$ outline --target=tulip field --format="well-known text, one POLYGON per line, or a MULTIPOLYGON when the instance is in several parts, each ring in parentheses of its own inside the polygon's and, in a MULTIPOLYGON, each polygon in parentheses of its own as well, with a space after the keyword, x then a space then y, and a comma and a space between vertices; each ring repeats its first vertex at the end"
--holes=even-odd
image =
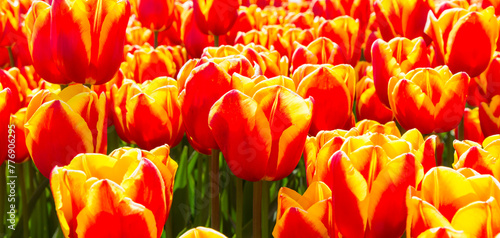
POLYGON ((349 238, 500 238, 500 0, 0 0, 0 238, 349 238))

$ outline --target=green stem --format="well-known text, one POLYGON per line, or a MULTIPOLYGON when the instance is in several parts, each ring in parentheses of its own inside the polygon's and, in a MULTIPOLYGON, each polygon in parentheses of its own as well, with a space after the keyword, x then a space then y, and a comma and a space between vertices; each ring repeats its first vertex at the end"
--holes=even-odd
POLYGON ((172 218, 167 217, 167 220, 165 226, 164 225, 165 229, 164 231, 165 233, 165 237, 168 238, 173 238, 172 231, 173 230, 172 227, 172 218))
POLYGON ((4 221, 5 223, 4 214, 5 216, 5 212, 2 211, 6 211, 5 206, 7 200, 6 193, 6 166, 6 162, 4 162, 0 167, 0 184, 2 185, 0 189, 0 210, 3 212, 0 212, 0 236, 4 235, 6 231, 4 221))
POLYGON ((218 35, 214 35, 214 46, 217 47, 219 46, 219 36, 218 35))
POLYGON ((158 39, 159 31, 155 30, 153 31, 154 33, 154 48, 156 49, 158 46, 158 39))
POLYGON ((219 150, 213 149, 212 148, 211 161, 210 177, 211 183, 210 182, 211 190, 211 226, 213 229, 218 231, 220 227, 220 216, 219 211, 220 213, 219 194, 219 150))
POLYGON ((23 218, 21 221, 23 225, 23 236, 24 238, 28 238, 29 236, 29 223, 28 208, 28 199, 26 190, 26 186, 25 171, 24 164, 20 164, 18 165, 19 175, 19 181, 21 194, 22 214, 23 218))
POLYGON ((262 221, 262 238, 268 238, 269 236, 269 223, 268 219, 269 213, 269 182, 265 181, 262 181, 262 215, 261 213, 262 221))
POLYGON ((7 46, 8 56, 9 54, 10 65, 11 67, 15 67, 15 62, 12 50, 12 47, 11 46, 7 46))
POLYGON ((262 203, 261 205, 262 199, 262 183, 263 182, 259 181, 253 183, 253 237, 256 238, 261 238, 262 233, 261 232, 261 211, 262 203))
MULTIPOLYGON (((25 216, 29 217, 27 218, 28 220, 31 215, 32 210, 33 211, 36 204, 36 203, 45 190, 45 189, 49 184, 49 180, 43 177, 43 181, 39 184, 37 188, 33 194, 30 198, 28 205, 28 209, 26 210, 27 214, 22 214, 19 220, 23 220, 25 216)), ((23 229, 21 229, 20 224, 18 223, 12 236, 13 237, 19 237, 21 231, 22 233, 23 229)))
POLYGON ((241 178, 235 177, 236 179, 236 237, 238 238, 242 238, 243 236, 243 186, 243 182, 241 178))

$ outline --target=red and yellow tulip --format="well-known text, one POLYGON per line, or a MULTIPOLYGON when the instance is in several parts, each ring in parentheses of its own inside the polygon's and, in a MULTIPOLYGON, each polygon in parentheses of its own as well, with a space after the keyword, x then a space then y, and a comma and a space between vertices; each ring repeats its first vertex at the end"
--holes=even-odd
POLYGON ((3 89, 1 83, 0 85, 0 125, 4 126, 0 130, 0 137, 1 135, 0 141, 2 145, 0 148, 0 164, 1 166, 8 155, 8 142, 9 138, 8 138, 10 126, 9 121, 10 123, 10 118, 12 111, 10 106, 12 99, 12 91, 8 88, 3 89))
POLYGON ((171 25, 174 19, 173 16, 175 5, 173 0, 132 0, 132 3, 135 7, 135 11, 137 15, 137 19, 140 21, 143 26, 148 28, 154 31, 162 31, 168 29, 171 25))
POLYGON ((471 77, 475 77, 481 74, 488 66, 494 54, 496 47, 496 43, 499 33, 499 25, 494 13, 494 7, 489 7, 481 11, 475 11, 472 7, 469 10, 458 8, 451 9, 442 13, 438 18, 432 13, 429 14, 429 18, 424 32, 432 39, 432 44, 435 50, 435 64, 439 65, 446 64, 453 73, 464 71, 471 77), (469 43, 474 41, 474 45, 469 43))
POLYGON ((239 0, 194 0, 193 2, 194 18, 198 27, 204 34, 209 35, 217 35, 217 36, 226 34, 233 26, 238 16, 239 0))
POLYGON ((224 156, 231 171, 238 177, 250 181, 266 180, 270 181, 281 180, 290 174, 299 162, 311 121, 313 105, 311 101, 305 100, 289 89, 279 85, 261 88, 250 97, 237 90, 231 90, 213 104, 208 117, 209 125, 214 138, 224 156))
POLYGON ((54 198, 57 214, 65 237, 161 237, 164 225, 169 213, 173 193, 174 179, 177 168, 176 162, 169 158, 169 146, 162 146, 150 151, 142 151, 138 149, 126 148, 117 149, 108 156, 99 154, 78 154, 68 165, 61 167, 57 166, 51 173, 50 185, 54 198))
POLYGON ((500 146, 500 135, 495 135, 485 138, 483 142, 482 141, 482 146, 478 143, 471 141, 454 141, 453 144, 456 152, 455 155, 455 161, 452 167, 456 169, 466 168, 470 168, 476 171, 481 174, 488 174, 493 176, 498 179, 500 178, 500 156, 499 152, 500 146))
POLYGON ((479 117, 482 133, 487 137, 496 134, 500 134, 500 95, 497 95, 492 98, 490 103, 482 102, 479 108, 479 117))
POLYGON ((27 33, 29 48, 33 61, 33 65, 40 76, 51 83, 68 84, 72 82, 92 84, 102 84, 110 80, 117 71, 123 58, 120 54, 123 50, 127 24, 130 14, 130 5, 128 0, 104 0, 88 1, 78 0, 72 1, 54 0, 50 5, 42 1, 35 1, 26 18, 27 33))
POLYGON ((423 134, 428 134, 434 132, 446 132, 456 128, 462 119, 464 111, 467 95, 467 89, 469 82, 469 78, 467 74, 463 72, 454 74, 445 66, 441 66, 436 68, 419 68, 411 71, 406 74, 402 74, 391 78, 388 86, 389 96, 389 101, 396 118, 403 128, 408 130, 414 128, 418 129, 423 134))
POLYGON ((227 238, 226 236, 221 233, 210 228, 202 227, 198 227, 191 229, 186 232, 179 237, 180 238, 227 238))
POLYGON ((83 153, 106 153, 107 147, 107 121, 106 98, 104 94, 98 95, 83 85, 78 84, 69 86, 63 90, 58 94, 53 93, 48 90, 41 90, 33 97, 27 109, 25 130, 26 140, 26 145, 30 155, 38 169, 45 177, 49 178, 51 170, 56 166, 63 166, 69 164, 72 159, 78 154, 83 153))
POLYGON ((358 120, 365 120, 363 119, 373 120, 377 121, 381 123, 387 123, 393 119, 393 112, 382 103, 376 93, 375 85, 373 79, 365 76, 357 83, 356 90, 356 115, 358 120))
POLYGON ((184 134, 184 128, 182 123, 181 106, 178 96, 177 82, 174 79, 165 77, 160 77, 153 80, 138 84, 130 80, 126 80, 120 88, 114 86, 111 91, 113 120, 118 134, 125 141, 131 143, 135 143, 141 148, 149 150, 167 143, 171 147, 177 146, 184 134))
POLYGON ((311 184, 303 195, 302 195, 291 189, 284 187, 281 188, 278 194, 278 203, 276 223, 273 232, 273 236, 277 238, 282 237, 336 237, 334 227, 333 214, 332 193, 326 184, 320 182, 316 182, 311 184))

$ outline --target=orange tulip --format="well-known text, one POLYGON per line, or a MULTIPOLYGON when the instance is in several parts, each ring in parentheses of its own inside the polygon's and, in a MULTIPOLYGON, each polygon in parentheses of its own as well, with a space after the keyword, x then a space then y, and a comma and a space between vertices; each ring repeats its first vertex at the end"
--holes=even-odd
POLYGON ((214 62, 208 62, 193 69, 190 75, 185 82, 185 86, 180 95, 182 107, 182 115, 188 139, 193 147, 198 151, 205 154, 209 154, 211 149, 218 149, 218 146, 210 129, 209 130, 208 120, 210 109, 219 98, 232 89, 242 89, 242 85, 240 81, 232 79, 230 75, 214 62))
POLYGON ((189 230, 179 237, 180 238, 227 238, 226 236, 221 233, 210 228, 201 227, 197 227, 189 230))
MULTIPOLYGON (((181 37, 183 41, 186 48, 187 52, 191 57, 195 58, 199 58, 203 52, 204 48, 208 46, 212 46, 214 43, 214 37, 210 35, 203 34, 197 25, 195 21, 194 16, 193 9, 189 9, 184 12, 182 16, 181 37)), ((225 39, 221 36, 219 39, 219 44, 222 45, 225 43, 225 39)))
POLYGON ((23 163, 29 159, 29 154, 26 145, 24 130, 25 119, 26 113, 26 107, 11 115, 10 120, 10 125, 14 125, 14 132, 11 134, 15 137, 9 138, 10 139, 14 138, 15 144, 14 142, 15 148, 14 158, 6 157, 10 160, 16 163, 23 163))
MULTIPOLYGON (((15 39, 11 39, 20 28, 20 19, 20 15, 19 11, 20 5, 18 1, 7 0, 0 3, 0 46, 12 46, 16 41, 15 39)), ((13 67, 15 66, 10 66, 13 67)))
POLYGON ((406 193, 408 186, 417 186, 423 177, 423 170, 421 165, 411 153, 403 154, 390 161, 381 147, 363 147, 356 151, 360 153, 348 155, 341 150, 332 155, 331 166, 333 181, 332 188, 334 217, 338 228, 343 237, 401 237, 405 229, 407 210, 405 202, 406 193))
POLYGON ((107 123, 106 96, 102 93, 98 98, 98 95, 83 85, 70 85, 58 94, 53 93, 48 90, 41 90, 32 99, 27 109, 25 126, 26 144, 30 155, 39 171, 46 177, 50 178, 50 173, 55 166, 63 166, 68 164, 74 156, 80 153, 106 153, 107 149, 107 123))
POLYGON ((426 53, 426 44, 422 38, 417 38, 413 40, 398 37, 386 42, 380 39, 375 41, 371 47, 373 68, 373 79, 375 84, 376 92, 380 100, 385 106, 389 107, 389 101, 388 97, 391 92, 387 91, 389 81, 391 77, 399 75, 401 73, 406 73, 416 68, 430 66, 429 59, 426 53))
POLYGON ((498 151, 500 148, 500 135, 495 135, 486 138, 482 143, 482 146, 476 142, 470 141, 459 141, 455 140, 453 144, 456 151, 455 156, 455 161, 452 167, 456 169, 466 168, 470 168, 476 171, 481 174, 488 174, 493 176, 498 179, 500 178, 500 163, 498 151))
POLYGON ((429 19, 425 29, 425 32, 432 40, 435 51, 435 60, 438 65, 446 64, 454 74, 463 70, 471 77, 475 77, 481 74, 488 66, 492 58, 496 48, 496 43, 499 33, 499 25, 495 17, 493 6, 481 11, 473 11, 457 8, 444 12, 437 19, 433 13, 429 14, 429 19), (474 41, 474 45, 469 43, 474 41))
POLYGON ((10 125, 9 124, 12 111, 10 104, 12 100, 12 91, 8 88, 3 89, 1 83, 0 85, 0 124, 3 128, 0 128, 0 141, 2 145, 0 148, 0 164, 1 166, 8 155, 8 139, 10 125))
POLYGON ((357 63, 360 58, 361 54, 361 46, 363 39, 362 34, 358 34, 360 27, 359 20, 356 20, 348 16, 342 16, 336 18, 332 20, 326 21, 321 24, 318 29, 318 37, 324 37, 328 38, 334 42, 339 45, 346 58, 346 63, 350 64, 354 67, 357 63))
POLYGON ((136 143, 141 148, 149 150, 164 144, 174 147, 180 142, 184 134, 184 128, 182 124, 181 109, 181 105, 178 99, 178 94, 177 83, 174 79, 165 77, 160 77, 151 81, 147 81, 142 84, 137 84, 130 80, 125 80, 123 84, 120 88, 113 86, 111 93, 112 102, 114 110, 112 110, 113 120, 118 134, 124 141, 136 143))
POLYGON ((143 26, 148 28, 154 31, 162 31, 168 29, 171 25, 174 19, 173 15, 175 6, 174 0, 132 0, 133 4, 136 8, 135 11, 137 15, 137 19, 140 21, 143 26))
MULTIPOLYGON (((135 82, 140 83, 163 76, 171 77, 175 77, 177 70, 178 70, 174 60, 174 55, 170 51, 171 47, 160 46, 155 49, 148 44, 146 44, 133 52, 133 54, 127 54, 127 66, 124 70, 125 75, 129 78, 133 79, 135 82)), ((183 62, 183 59, 179 60, 183 62)))
POLYGON ((443 227, 438 227, 434 228, 431 228, 422 233, 417 237, 420 238, 470 238, 470 236, 466 234, 462 231, 457 231, 451 228, 443 227))
POLYGON ((250 181, 266 180, 271 181, 281 180, 290 174, 296 167, 300 159, 311 121, 312 102, 304 99, 289 89, 279 85, 260 89, 251 97, 245 95, 237 90, 231 90, 213 104, 208 117, 209 125, 214 138, 232 172, 238 177, 250 181))
POLYGON ((238 16, 238 12, 239 4, 238 0, 193 0, 194 17, 198 27, 204 34, 209 35, 217 35, 217 36, 226 34, 233 26, 238 16))
POLYGON ((356 115, 358 120, 362 120, 366 119, 373 120, 383 123, 390 122, 393 118, 393 112, 388 108, 383 105, 376 93, 375 86, 373 80, 368 77, 364 77, 358 82, 356 90, 356 98, 357 96, 356 105, 356 115))
POLYGON ((485 137, 500 133, 500 95, 494 96, 489 104, 482 102, 479 108, 479 118, 482 131, 485 137))
POLYGON ((307 46, 300 46, 296 47, 291 60, 291 72, 293 72, 301 66, 305 64, 330 64, 335 65, 347 63, 346 52, 336 43, 329 39, 324 37, 320 37, 312 42, 307 46))
MULTIPOLYGON (((479 118, 479 108, 469 109, 470 108, 465 108, 464 115, 464 139, 466 140, 470 140, 478 143, 482 143, 484 139, 485 138, 481 129, 481 126, 479 118)), ((456 128, 454 133, 459 133, 458 128, 456 128)))
POLYGON ((278 197, 278 203, 276 223, 273 232, 273 236, 277 238, 282 237, 335 237, 334 224, 332 217, 333 214, 332 193, 326 184, 319 182, 315 182, 309 186, 303 196, 291 189, 283 187, 279 190, 278 197))
POLYGON ((446 66, 434 68, 421 68, 413 70, 404 75, 396 76, 391 78, 388 86, 389 96, 389 101, 396 118, 403 128, 408 129, 416 128, 424 134, 428 134, 434 132, 445 132, 456 128, 462 119, 465 106, 469 78, 466 73, 462 72, 453 75, 446 66))
POLYGON ((98 154, 80 154, 71 160, 70 164, 63 167, 56 166, 51 174, 50 183, 58 217, 65 237, 161 237, 166 219, 168 215, 172 199, 175 174, 178 166, 169 156, 169 146, 161 146, 149 152, 130 148, 123 148, 113 151, 109 156, 98 154))
MULTIPOLYGON (((304 65, 304 71, 309 72, 300 82, 297 88, 297 93, 304 98, 313 97, 315 105, 313 115, 310 132, 312 134, 316 134, 321 130, 343 129, 351 127, 352 113, 352 106, 354 102, 355 86, 356 76, 354 70, 351 66, 347 65, 330 66, 326 65, 304 65)), ((298 72, 302 71, 299 67, 298 72)))
POLYGON ((333 19, 337 17, 345 15, 345 12, 340 2, 341 1, 325 0, 312 0, 311 3, 310 7, 315 16, 320 16, 326 19, 327 20, 333 19))
POLYGON ((237 18, 234 25, 227 34, 226 40, 227 44, 231 45, 235 45, 235 40, 239 32, 247 32, 255 28, 255 19, 253 15, 251 15, 251 12, 245 7, 240 7, 237 18))
POLYGON ((51 83, 66 84, 73 82, 92 84, 102 84, 110 80, 118 69, 123 59, 120 54, 124 46, 127 23, 130 15, 130 6, 128 0, 107 0, 89 1, 77 0, 69 2, 64 0, 54 0, 50 5, 42 1, 36 1, 33 5, 26 18, 27 33, 30 53, 32 57, 34 67, 40 76, 51 83))
POLYGON ((27 102, 28 87, 26 79, 18 74, 17 75, 18 69, 16 68, 12 68, 7 71, 0 68, 0 84, 5 88, 9 88, 11 92, 11 99, 10 103, 11 109, 15 112, 24 106, 27 102))
POLYGON ((395 37, 405 37, 411 39, 423 36, 425 26, 426 26, 428 11, 434 8, 432 0, 418 0, 410 1, 400 0, 396 1, 386 0, 376 0, 373 5, 375 11, 380 33, 385 41, 389 41, 395 37))
POLYGON ((427 230, 433 228, 449 229, 459 231, 470 237, 492 237, 500 232, 500 184, 494 177, 487 175, 474 175, 475 171, 458 171, 445 167, 436 167, 427 172, 418 191, 412 187, 408 188, 406 203, 408 208, 407 228, 406 233, 408 237, 418 237, 427 230))

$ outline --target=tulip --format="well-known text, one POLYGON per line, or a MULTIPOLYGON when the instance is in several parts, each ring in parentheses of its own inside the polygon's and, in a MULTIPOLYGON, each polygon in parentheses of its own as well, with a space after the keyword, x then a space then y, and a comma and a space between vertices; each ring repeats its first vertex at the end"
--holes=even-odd
POLYGON ((133 0, 136 8, 137 18, 143 26, 148 28, 154 31, 162 31, 168 29, 171 25, 174 19, 173 16, 174 9, 175 7, 174 0, 133 0))
POLYGON ((30 53, 33 60, 33 65, 40 76, 51 83, 66 84, 73 82, 91 84, 102 84, 110 80, 118 70, 123 59, 120 54, 123 50, 127 24, 130 14, 130 6, 128 0, 108 0, 90 1, 76 0, 71 2, 63 0, 54 0, 50 5, 42 1, 36 1, 28 13, 26 18, 27 34, 30 53))
POLYGON ((402 0, 397 1, 385 0, 376 0, 373 5, 376 14, 376 18, 378 23, 380 32, 384 40, 387 41, 399 36, 411 39, 423 36, 425 26, 426 26, 428 11, 434 8, 433 1, 425 0, 406 1, 402 0))
MULTIPOLYGON (((204 48, 208 46, 212 46, 214 43, 214 37, 210 35, 206 35, 200 30, 195 21, 194 16, 193 10, 189 8, 182 16, 181 37, 183 41, 186 48, 187 52, 191 57, 195 58, 199 58, 203 52, 204 48)), ((224 37, 219 37, 219 43, 223 44, 225 41, 224 37)))
POLYGON ((180 238, 227 238, 226 236, 219 232, 210 228, 201 227, 197 227, 189 230, 179 237, 180 238))
POLYGON ((233 45, 235 44, 235 40, 239 32, 247 32, 253 29, 255 24, 255 19, 248 10, 247 8, 243 7, 242 6, 238 12, 238 16, 236 20, 234 25, 228 33, 226 39, 226 40, 229 45, 233 45))
POLYGON ((178 99, 178 94, 177 83, 174 79, 165 77, 160 77, 151 81, 147 81, 142 84, 137 84, 130 80, 126 80, 121 87, 113 86, 111 93, 112 103, 114 110, 112 110, 113 120, 118 134, 124 141, 136 143, 141 148, 149 150, 167 143, 171 147, 177 146, 184 134, 184 128, 182 124, 181 109, 181 105, 178 99))
POLYGON ((462 231, 457 231, 451 228, 443 227, 438 227, 434 228, 431 228, 422 233, 417 237, 422 238, 469 238, 470 236, 466 234, 462 231))
POLYGON ((128 66, 124 73, 130 78, 134 80, 135 82, 140 83, 157 78, 162 76, 173 77, 175 76, 177 71, 177 67, 174 61, 174 57, 167 47, 161 46, 154 48, 147 44, 127 56, 127 62, 128 66))
POLYGON ((479 118, 482 131, 485 137, 500 133, 500 95, 496 95, 498 96, 494 96, 489 104, 482 102, 479 108, 479 118))
POLYGON ((408 188, 406 203, 408 208, 407 228, 406 233, 408 237, 418 237, 427 230, 433 228, 443 228, 462 232, 470 237, 492 237, 500 232, 500 208, 499 204, 500 184, 496 179, 488 175, 475 175, 473 171, 456 171, 452 169, 444 167, 436 167, 427 172, 418 191, 413 187, 408 188))
POLYGON ((493 6, 481 11, 473 11, 457 8, 446 11, 437 18, 434 14, 430 13, 428 22, 425 28, 425 32, 432 40, 435 51, 436 63, 440 65, 445 63, 450 68, 451 72, 456 73, 462 71, 466 72, 471 77, 475 77, 481 74, 488 66, 494 54, 499 31, 499 25, 495 17, 493 6), (474 45, 469 43, 474 41, 474 45))
POLYGON ((212 106, 219 98, 232 89, 240 89, 243 87, 238 80, 233 80, 230 75, 214 62, 208 62, 193 69, 190 75, 186 80, 184 88, 180 94, 182 115, 188 139, 193 147, 198 151, 205 154, 209 154, 211 149, 218 149, 217 143, 214 138, 208 124, 209 113, 212 106))
POLYGON ((339 46, 344 53, 346 57, 346 63, 350 64, 354 67, 357 63, 361 55, 361 45, 363 40, 361 34, 358 34, 360 27, 359 20, 356 20, 348 16, 342 16, 336 18, 332 20, 326 21, 321 24, 318 29, 318 37, 324 37, 328 38, 334 42, 339 45, 339 46))
POLYGON ((14 139, 15 151, 13 158, 8 157, 6 158, 16 163, 23 163, 29 159, 29 154, 26 145, 25 139, 24 128, 26 112, 26 107, 11 115, 10 120, 10 124, 8 125, 12 125, 15 127, 11 128, 15 131, 11 134, 15 137, 9 137, 9 139, 14 139))
POLYGON ((324 65, 306 65, 302 67, 312 68, 309 74, 303 78, 297 88, 297 93, 304 98, 312 97, 315 104, 311 126, 310 134, 316 134, 321 130, 343 129, 350 128, 352 115, 352 106, 354 102, 355 86, 355 82, 356 78, 354 70, 351 66, 347 65, 330 66, 324 65))
MULTIPOLYGON (((9 47, 13 45, 16 41, 15 39, 11 39, 14 35, 20 28, 20 20, 22 21, 19 15, 20 5, 18 1, 7 0, 0 3, 0 46, 9 47)), ((11 67, 15 67, 12 64, 11 67)))
POLYGON ((452 74, 446 66, 434 68, 421 68, 413 70, 404 75, 392 77, 389 82, 388 90, 390 94, 389 101, 396 118, 403 128, 407 129, 417 128, 421 133, 426 134, 434 132, 446 132, 456 128, 462 119, 465 106, 467 90, 469 79, 468 75, 464 72, 452 74))
POLYGON ((381 147, 374 147, 362 147, 354 154, 348 155, 341 150, 332 155, 331 164, 332 175, 333 180, 332 189, 334 217, 337 226, 343 237, 401 237, 405 229, 407 210, 405 202, 406 193, 408 186, 417 186, 423 177, 423 168, 411 153, 403 154, 389 161, 381 147))
POLYGON ((368 77, 364 77, 358 82, 356 90, 356 98, 357 96, 356 105, 356 115, 358 120, 368 119, 377 121, 381 123, 387 123, 393 119, 393 112, 388 108, 384 106, 377 95, 374 83, 372 79, 368 77))
POLYGON ((313 0, 315 1, 311 1, 311 7, 310 7, 315 16, 320 16, 326 19, 327 20, 333 19, 337 17, 345 15, 344 9, 339 1, 327 0, 313 0))
POLYGON ((294 170, 300 159, 311 120, 312 102, 305 100, 290 90, 281 86, 273 86, 260 89, 251 98, 236 90, 231 90, 213 104, 208 117, 209 125, 214 138, 224 156, 231 171, 238 177, 250 181, 258 181, 263 180, 272 181, 281 180, 287 176, 294 170))
MULTIPOLYGON (((482 143, 485 137, 481 129, 481 126, 479 118, 479 108, 469 109, 471 108, 465 108, 464 115, 464 140, 470 140, 478 143, 482 143)), ((456 128, 454 133, 458 133, 459 128, 456 128)))
POLYGON ((101 153, 105 154, 107 151, 107 122, 106 97, 103 93, 98 97, 96 93, 84 86, 80 84, 68 86, 58 94, 53 93, 48 90, 41 90, 32 99, 27 109, 26 116, 25 132, 26 138, 26 145, 30 155, 39 171, 46 177, 50 178, 50 173, 55 166, 63 166, 69 164, 73 157, 80 153, 101 153))
POLYGON ((343 52, 343 49, 336 43, 329 39, 324 37, 320 37, 312 42, 307 46, 298 46, 294 52, 291 61, 291 67, 293 72, 301 66, 305 64, 330 64, 335 65, 347 63, 346 52, 343 52))
POLYGON ((0 141, 2 145, 0 148, 0 165, 2 165, 4 161, 8 154, 8 135, 10 134, 9 129, 11 128, 9 124, 10 120, 10 116, 12 112, 11 109, 10 103, 12 100, 12 91, 8 88, 2 89, 2 85, 0 83, 0 125, 2 125, 2 128, 0 128, 0 141))
POLYGON ((500 95, 500 52, 496 52, 494 57, 487 69, 480 75, 476 77, 476 81, 479 87, 481 93, 487 102, 491 100, 495 95, 500 95))
POLYGON ((217 36, 226 34, 233 26, 238 16, 239 1, 235 0, 212 0, 208 1, 204 0, 194 0, 193 3, 194 16, 196 23, 198 27, 204 34, 209 35, 215 35, 217 36))
POLYGON ((273 232, 273 236, 277 238, 282 237, 334 237, 334 226, 332 218, 333 213, 332 200, 332 193, 326 184, 319 182, 315 182, 308 187, 303 196, 293 190, 285 187, 281 188, 278 193, 278 203, 276 223, 273 232))
POLYGON ((13 77, 16 76, 20 76, 17 74, 15 74, 16 68, 13 68, 8 71, 0 69, 0 84, 5 88, 9 88, 11 92, 11 99, 10 106, 14 113, 25 105, 27 96, 28 90, 28 86, 26 80, 22 77, 13 77))
POLYGON ((373 79, 375 84, 376 92, 380 100, 385 106, 390 107, 388 98, 391 92, 387 91, 389 81, 392 76, 397 76, 401 73, 407 73, 415 68, 426 67, 430 66, 429 60, 426 54, 426 44, 422 38, 417 38, 413 40, 398 37, 386 42, 380 39, 375 41, 371 47, 373 68, 373 79))
POLYGON ((453 144, 456 151, 454 165, 453 163, 453 168, 458 169, 466 168, 470 168, 476 171, 481 174, 488 174, 493 176, 498 179, 500 178, 500 164, 498 161, 499 155, 497 150, 500 149, 500 138, 497 134, 486 138, 482 143, 482 146, 476 142, 470 141, 459 141, 455 140, 453 144))
POLYGON ((168 156, 169 146, 161 146, 149 152, 130 148, 123 148, 113 151, 110 156, 89 153, 77 155, 69 164, 63 167, 56 166, 51 174, 50 185, 54 199, 56 209, 63 233, 67 237, 161 237, 172 199, 174 179, 178 164, 168 156))

